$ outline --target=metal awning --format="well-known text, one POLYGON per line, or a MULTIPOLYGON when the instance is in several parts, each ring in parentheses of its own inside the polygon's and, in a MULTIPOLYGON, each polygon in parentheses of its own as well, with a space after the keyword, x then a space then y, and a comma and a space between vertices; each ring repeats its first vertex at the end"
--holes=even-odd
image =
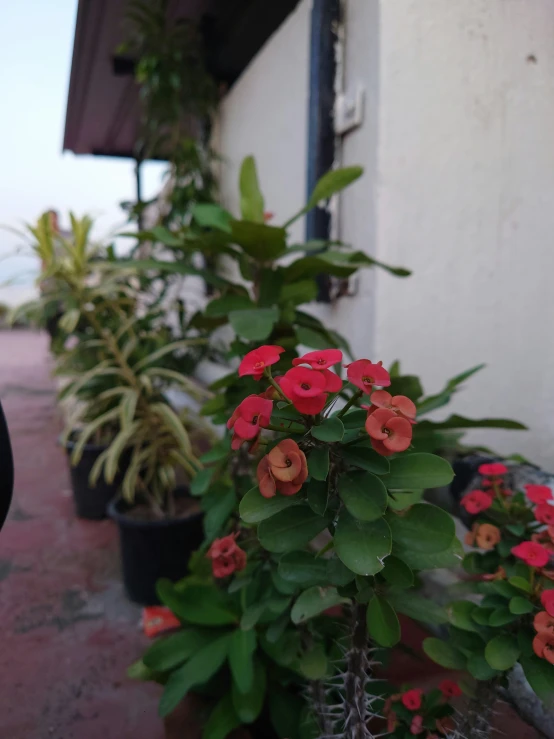
MULTIPOLYGON (((124 39, 123 21, 128 0, 79 0, 67 107, 63 148, 78 154, 89 154, 134 158, 134 154, 140 115, 138 92, 133 76, 133 63, 116 57, 116 49, 124 39)), ((170 0, 168 10, 169 18, 187 17, 198 21, 206 42, 208 68, 219 82, 230 88, 256 54, 300 0, 170 0)))

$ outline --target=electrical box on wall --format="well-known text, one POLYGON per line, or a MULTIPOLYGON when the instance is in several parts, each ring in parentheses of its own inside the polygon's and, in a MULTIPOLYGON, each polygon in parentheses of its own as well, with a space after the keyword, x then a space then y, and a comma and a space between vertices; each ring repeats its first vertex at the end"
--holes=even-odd
POLYGON ((365 91, 361 83, 353 90, 349 90, 336 96, 334 113, 335 127, 335 131, 337 135, 343 135, 360 126, 363 122, 365 95, 365 91))

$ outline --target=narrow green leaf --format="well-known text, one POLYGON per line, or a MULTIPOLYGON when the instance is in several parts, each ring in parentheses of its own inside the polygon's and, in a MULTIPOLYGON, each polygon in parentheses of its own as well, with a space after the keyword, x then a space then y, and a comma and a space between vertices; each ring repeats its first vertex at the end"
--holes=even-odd
POLYGON ((326 173, 318 180, 306 206, 306 210, 313 208, 321 201, 329 199, 333 195, 344 189, 360 177, 363 173, 363 168, 359 166, 351 166, 333 170, 326 173))
POLYGON ((157 582, 156 588, 158 596, 163 604, 167 606, 180 619, 193 624, 215 626, 237 623, 237 616, 228 606, 224 594, 211 585, 190 585, 179 591, 168 579, 162 579, 157 582))
POLYGON ((234 729, 238 728, 242 722, 235 710, 231 694, 227 693, 221 699, 213 709, 203 729, 202 739, 226 739, 234 729))
POLYGON ((242 161, 239 178, 240 202, 241 213, 244 220, 260 223, 264 223, 264 199, 259 187, 256 165, 254 158, 251 156, 247 156, 242 161))
POLYGON ((329 469, 329 450, 327 446, 319 446, 321 447, 316 447, 308 454, 308 466, 310 474, 314 479, 321 481, 326 481, 329 469))
POLYGON ((253 657, 257 644, 256 634, 254 629, 247 630, 237 629, 233 634, 230 641, 228 657, 231 674, 239 692, 246 693, 251 690, 254 677, 254 664, 253 657))
POLYGON ((233 682, 232 691, 232 699, 234 708, 238 716, 243 723, 248 724, 252 723, 257 719, 261 712, 263 707, 266 691, 266 672, 264 667, 259 660, 255 660, 254 667, 254 678, 250 690, 244 693, 239 690, 237 684, 233 682))
POLYGON ((394 609, 387 599, 381 596, 374 595, 368 603, 366 616, 368 632, 371 638, 379 645, 385 647, 392 647, 400 640, 401 634, 400 624, 398 618, 394 609))
POLYGON ((307 486, 307 498, 310 508, 319 515, 323 516, 326 512, 328 501, 328 494, 329 494, 327 482, 318 480, 312 477, 307 486))
POLYGON ((171 670, 186 661, 197 651, 212 641, 217 634, 213 629, 194 629, 188 628, 157 640, 147 650, 144 654, 142 660, 149 669, 159 672, 171 670))

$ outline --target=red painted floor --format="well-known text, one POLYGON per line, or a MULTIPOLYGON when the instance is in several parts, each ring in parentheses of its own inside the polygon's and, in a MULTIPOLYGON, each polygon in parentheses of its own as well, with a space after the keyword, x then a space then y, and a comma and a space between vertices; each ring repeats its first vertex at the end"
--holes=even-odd
POLYGON ((74 515, 64 452, 55 444, 61 425, 56 407, 46 335, 26 331, 0 332, 0 394, 11 433, 15 460, 15 493, 9 519, 0 535, 0 739, 163 739, 162 722, 156 717, 158 686, 132 682, 125 675, 126 666, 140 656, 147 641, 139 629, 140 609, 126 601, 120 581, 116 530, 110 521, 96 523, 78 520, 74 515))

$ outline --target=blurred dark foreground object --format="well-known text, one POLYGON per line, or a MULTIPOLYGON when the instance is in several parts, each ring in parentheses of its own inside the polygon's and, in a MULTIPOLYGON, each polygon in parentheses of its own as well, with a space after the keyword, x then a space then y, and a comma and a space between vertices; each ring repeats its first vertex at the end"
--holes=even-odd
POLYGON ((9 433, 1 403, 0 404, 0 530, 6 520, 12 497, 13 491, 14 477, 13 460, 9 433))

